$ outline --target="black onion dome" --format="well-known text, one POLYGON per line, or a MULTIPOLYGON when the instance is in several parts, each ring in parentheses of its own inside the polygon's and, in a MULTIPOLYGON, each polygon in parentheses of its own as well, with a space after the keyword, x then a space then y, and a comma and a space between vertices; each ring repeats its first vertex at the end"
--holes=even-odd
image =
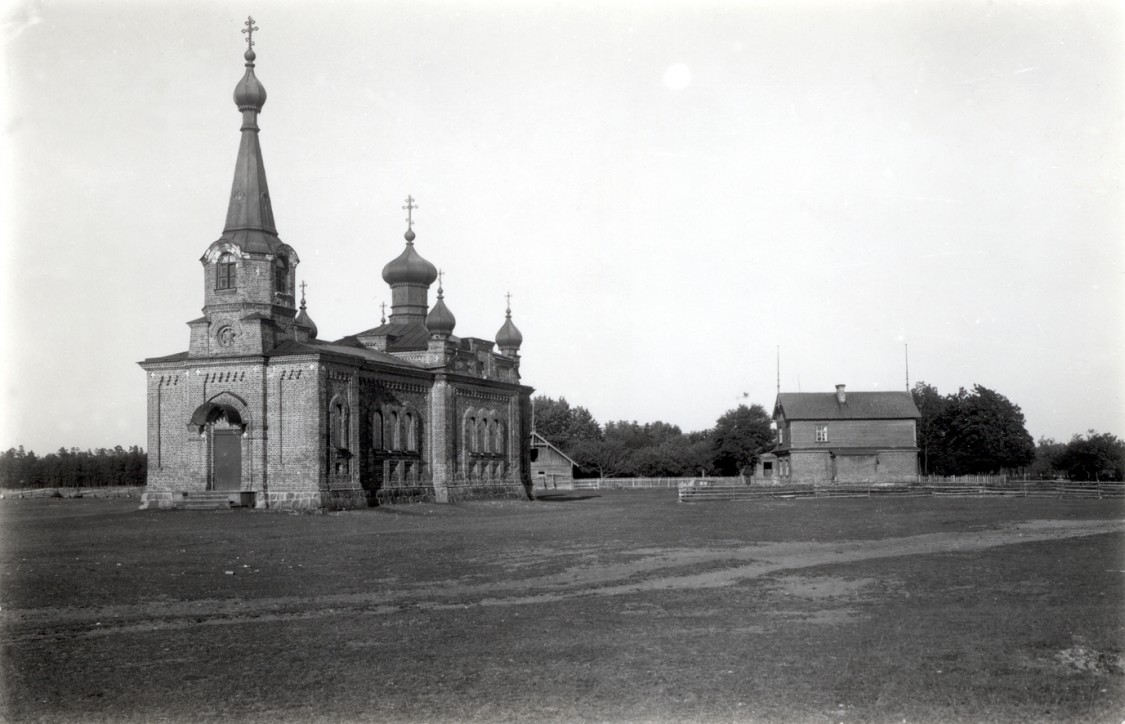
POLYGON ((309 330, 309 338, 315 339, 318 333, 318 329, 306 310, 306 305, 305 296, 303 288, 304 284, 302 282, 302 294, 299 312, 294 321, 294 325, 303 327, 309 330))
POLYGON ((234 93, 234 101, 239 110, 251 110, 260 112, 266 100, 266 91, 254 73, 254 60, 256 56, 253 50, 247 50, 244 56, 247 61, 245 74, 236 87, 234 93))
POLYGON ((431 333, 452 334, 456 323, 455 317, 444 302, 443 297, 443 291, 439 285, 437 301, 427 316, 425 324, 431 333))
POLYGON ((437 278, 437 270, 435 266, 420 256, 414 248, 413 243, 415 236, 412 231, 407 231, 405 237, 407 241, 406 247, 400 255, 385 266, 382 271, 382 277, 389 285, 404 284, 416 284, 430 286, 437 278))
POLYGON ((506 313, 506 321, 496 335, 496 343, 499 348, 519 348, 522 343, 523 339, 522 335, 511 319, 511 311, 509 307, 506 313))

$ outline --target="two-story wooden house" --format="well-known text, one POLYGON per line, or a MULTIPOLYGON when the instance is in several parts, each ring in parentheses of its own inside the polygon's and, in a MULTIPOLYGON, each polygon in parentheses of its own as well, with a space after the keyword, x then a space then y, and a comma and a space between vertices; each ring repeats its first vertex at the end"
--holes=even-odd
POLYGON ((900 482, 916 480, 918 473, 918 453, 916 427, 920 415, 910 392, 846 392, 845 385, 837 385, 835 393, 779 393, 773 411, 777 440, 774 449, 764 455, 758 467, 758 477, 785 483, 869 482, 900 482))

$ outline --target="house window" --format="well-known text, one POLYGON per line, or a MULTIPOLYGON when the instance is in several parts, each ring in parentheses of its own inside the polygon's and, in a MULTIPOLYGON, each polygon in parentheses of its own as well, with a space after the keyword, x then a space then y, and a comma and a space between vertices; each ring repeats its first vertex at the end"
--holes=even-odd
POLYGON ((778 445, 782 445, 784 442, 784 429, 779 427, 777 431, 777 439, 778 445))
POLYGON ((216 290, 235 289, 237 278, 235 257, 229 253, 223 253, 219 258, 216 268, 216 290))
POLYGON ((818 424, 816 427, 816 442, 829 442, 828 429, 828 424, 818 424))

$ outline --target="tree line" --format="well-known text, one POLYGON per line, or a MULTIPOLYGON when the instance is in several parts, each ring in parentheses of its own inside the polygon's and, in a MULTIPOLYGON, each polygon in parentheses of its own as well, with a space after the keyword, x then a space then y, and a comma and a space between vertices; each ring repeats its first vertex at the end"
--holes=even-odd
POLYGON ((761 453, 770 447, 774 439, 770 415, 760 404, 740 405, 719 417, 714 427, 703 431, 684 433, 679 426, 661 421, 645 423, 621 420, 599 424, 586 408, 569 404, 564 396, 557 399, 538 395, 534 400, 535 430, 565 452, 579 465, 579 477, 682 477, 714 475, 729 476, 750 474, 761 453))
MULTIPOLYGON (((979 385, 944 395, 927 382, 919 382, 910 390, 921 416, 916 426, 920 473, 946 476, 1001 473, 1045 478, 1062 477, 1087 480, 1120 480, 1125 478, 1125 444, 1112 434, 1090 431, 1064 444, 1043 437, 1037 445, 1027 429, 1021 408, 999 392, 979 385)), ((750 474, 762 454, 772 449, 777 438, 769 414, 761 404, 742 404, 722 414, 711 429, 684 433, 678 426, 665 422, 611 421, 601 425, 585 407, 573 406, 564 398, 535 397, 535 430, 576 460, 578 477, 687 477, 701 475, 737 476, 750 474)))
POLYGON ((82 451, 76 448, 61 448, 56 452, 41 456, 32 451, 26 451, 22 445, 0 453, 0 488, 13 489, 126 486, 144 486, 146 482, 147 455, 139 446, 106 448, 82 451))
POLYGON ((1125 480, 1125 444, 1114 435, 1090 430, 1084 435, 1077 434, 1067 443, 1060 443, 1050 438, 1042 438, 1036 443, 1026 429, 1021 409, 998 392, 979 385, 944 396, 934 386, 919 381, 911 391, 922 416, 918 426, 918 442, 922 471, 927 474, 954 475, 1006 472, 1037 478, 1066 478, 1076 480, 1125 480))

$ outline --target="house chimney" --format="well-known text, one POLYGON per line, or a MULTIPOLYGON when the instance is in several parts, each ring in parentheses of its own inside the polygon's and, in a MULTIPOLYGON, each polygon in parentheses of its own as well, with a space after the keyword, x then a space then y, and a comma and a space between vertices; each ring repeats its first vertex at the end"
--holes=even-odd
POLYGON ((839 404, 846 404, 845 384, 836 384, 836 394, 837 400, 839 404))

